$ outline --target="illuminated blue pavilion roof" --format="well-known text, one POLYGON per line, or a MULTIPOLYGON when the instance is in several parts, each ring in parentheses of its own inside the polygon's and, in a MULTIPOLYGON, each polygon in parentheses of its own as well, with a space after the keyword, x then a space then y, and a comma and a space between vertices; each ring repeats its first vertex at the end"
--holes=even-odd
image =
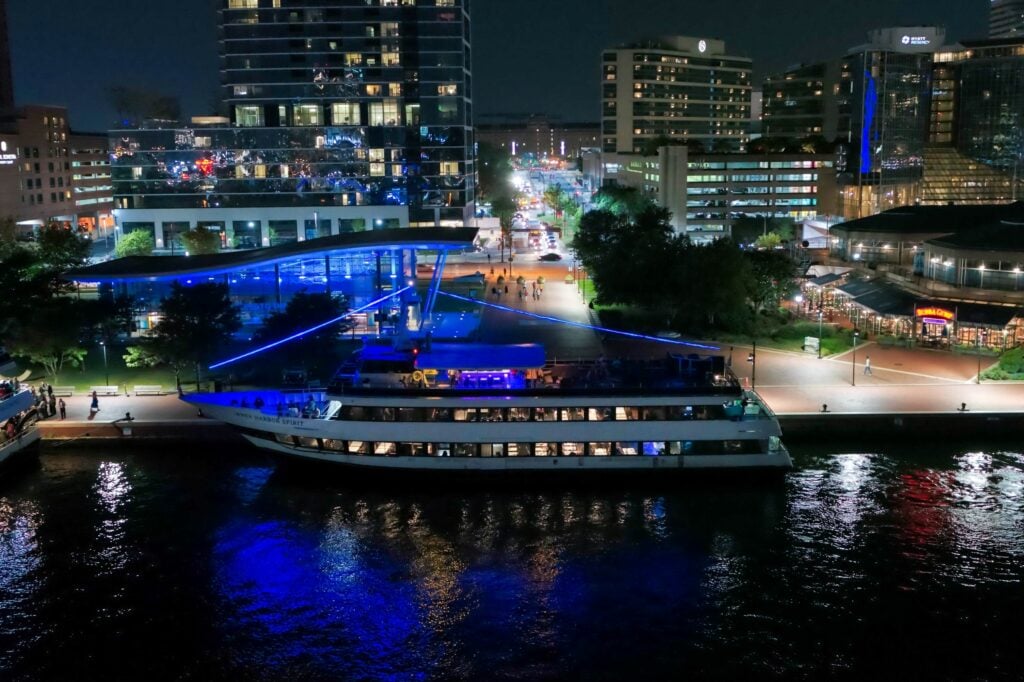
POLYGON ((452 228, 435 227, 431 228, 395 228, 340 234, 270 247, 196 256, 134 256, 112 260, 71 271, 65 277, 70 280, 79 282, 158 281, 198 275, 210 276, 230 273, 249 267, 271 265, 349 252, 406 249, 449 251, 471 248, 477 233, 477 228, 470 227, 452 228))

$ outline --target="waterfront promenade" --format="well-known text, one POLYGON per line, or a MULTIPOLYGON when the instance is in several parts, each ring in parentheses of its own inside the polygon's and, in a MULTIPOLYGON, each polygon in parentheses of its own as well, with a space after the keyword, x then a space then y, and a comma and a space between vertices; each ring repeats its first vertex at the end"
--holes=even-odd
MULTIPOLYGON (((754 387, 779 416, 820 414, 825 404, 830 414, 867 415, 910 414, 955 414, 964 402, 970 413, 1024 414, 1024 383, 1002 382, 976 383, 978 358, 930 350, 883 348, 872 342, 863 343, 854 351, 820 359, 815 355, 757 347, 756 368, 747 360, 752 346, 723 344, 711 340, 700 342, 719 347, 741 381, 754 387), (871 374, 863 372, 866 357, 871 356, 871 374)), ((572 359, 621 354, 647 354, 704 352, 683 346, 618 338, 579 326, 567 326, 488 307, 482 313, 480 339, 492 343, 543 342, 550 358, 572 359)), ((200 417, 195 408, 178 400, 177 395, 100 397, 101 411, 90 420, 88 396, 84 393, 67 399, 67 420, 52 418, 43 422, 44 435, 50 438, 118 437, 126 411, 131 413, 136 433, 160 423, 162 433, 171 428, 191 428, 208 421, 200 417)), ((568 268, 564 263, 523 263, 515 269, 532 283, 542 273, 546 280, 543 297, 538 301, 529 296, 520 300, 512 286, 509 294, 494 299, 488 284, 486 301, 540 315, 559 317, 584 326, 597 320, 574 286, 563 281, 568 268)), ((983 370, 995 361, 984 357, 981 366, 983 370)), ((477 263, 463 265, 463 269, 480 269, 477 263)))

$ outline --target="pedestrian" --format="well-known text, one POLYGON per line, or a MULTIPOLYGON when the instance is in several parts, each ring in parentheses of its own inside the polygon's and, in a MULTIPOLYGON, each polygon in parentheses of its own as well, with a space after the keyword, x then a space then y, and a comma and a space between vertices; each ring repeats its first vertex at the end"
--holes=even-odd
POLYGON ((53 388, 52 384, 48 384, 47 387, 47 393, 48 397, 52 402, 53 398, 53 388))
POLYGON ((507 284, 504 287, 504 293, 506 296, 509 292, 509 288, 507 284))
POLYGON ((62 420, 66 419, 66 404, 62 397, 58 402, 58 406, 60 418, 62 420))
POLYGON ((51 392, 49 396, 48 407, 48 412, 49 416, 57 416, 57 402, 55 398, 51 392))
POLYGON ((91 395, 90 413, 94 414, 100 410, 99 406, 98 397, 96 391, 93 391, 91 395))
POLYGON ((864 369, 864 375, 872 375, 871 364, 870 356, 866 356, 865 360, 864 369))
MULTIPOLYGON (((491 263, 492 257, 490 253, 487 253, 487 259, 488 263, 491 263)), ((493 275, 493 271, 492 269, 492 273, 493 275)))

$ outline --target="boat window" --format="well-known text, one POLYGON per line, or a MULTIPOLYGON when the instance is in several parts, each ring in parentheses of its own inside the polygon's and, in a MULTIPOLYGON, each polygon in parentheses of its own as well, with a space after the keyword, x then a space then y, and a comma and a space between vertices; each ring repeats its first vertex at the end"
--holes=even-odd
POLYGON ((574 407, 570 408, 564 408, 560 410, 561 416, 560 414, 561 421, 583 421, 585 418, 585 409, 581 407, 574 407))
POLYGON ((425 420, 425 410, 421 408, 397 408, 396 413, 397 421, 402 422, 421 422, 425 420))
POLYGON ((504 410, 501 408, 480 408, 478 421, 485 422, 500 422, 505 421, 504 416, 504 410))
POLYGON ((392 456, 396 454, 396 444, 393 442, 376 442, 374 450, 374 454, 379 455, 392 456))
POLYGON ((615 454, 620 455, 638 455, 638 442, 615 442, 615 454))
POLYGON ((467 457, 471 457, 476 456, 477 445, 473 443, 455 443, 453 452, 454 456, 467 457))
POLYGON ((509 408, 508 413, 508 420, 520 422, 530 420, 530 408, 509 408))
POLYGON ((480 445, 480 455, 483 457, 501 457, 505 456, 505 444, 502 443, 494 444, 485 443, 480 445))
POLYGON ((454 421, 476 421, 476 410, 458 409, 453 410, 454 416, 454 421))
POLYGON ((445 408, 433 408, 428 411, 428 421, 434 421, 447 422, 452 420, 452 410, 445 408))
POLYGON ((643 455, 656 456, 665 454, 665 442, 643 442, 643 455))
POLYGON ((693 406, 689 405, 683 406, 674 406, 669 409, 670 418, 678 420, 692 420, 695 418, 693 406))
POLYGON ((275 437, 278 442, 289 445, 294 445, 294 440, 291 435, 283 434, 275 434, 275 437))
POLYGON ((673 455, 678 455, 682 454, 682 446, 681 442, 677 441, 672 441, 667 443, 667 450, 668 454, 673 455))
POLYGON ((639 409, 635 407, 615 407, 615 418, 617 421, 632 420, 639 420, 639 409))
POLYGON ((303 437, 298 437, 298 444, 303 447, 307 448, 320 449, 320 445, 317 438, 303 437))
POLYGON ((561 454, 564 456, 582 456, 585 452, 583 443, 573 442, 561 443, 561 454))
POLYGON ((450 443, 437 443, 436 446, 437 455, 443 457, 450 457, 452 454, 452 448, 450 443))
POLYGON ((612 450, 610 442, 593 442, 589 443, 588 450, 589 454, 595 456, 607 456, 611 454, 612 450))
POLYGON ((557 421, 557 412, 556 408, 538 407, 540 408, 535 408, 534 415, 534 421, 557 421))
POLYGON ((432 444, 424 443, 398 443, 398 454, 404 456, 426 456, 432 454, 432 444))
POLYGON ((367 442, 359 441, 349 441, 347 449, 348 454, 364 455, 369 454, 369 445, 367 442))
POLYGON ((609 421, 614 420, 614 408, 602 407, 600 408, 588 408, 588 421, 609 421))
POLYGON ((644 407, 642 410, 642 419, 646 421, 664 421, 666 409, 663 407, 644 407))
POLYGON ((507 456, 512 457, 527 457, 532 455, 532 443, 509 443, 507 456))
POLYGON ((385 421, 389 422, 395 420, 395 409, 391 407, 375 407, 370 409, 370 421, 385 421))
POLYGON ((340 451, 344 450, 345 445, 344 441, 331 439, 324 439, 323 444, 324 448, 329 450, 340 451))
POLYGON ((535 444, 535 456, 556 456, 558 453, 558 445, 555 443, 549 443, 544 442, 535 444))
POLYGON ((344 406, 341 411, 341 418, 345 420, 360 421, 368 420, 366 407, 358 406, 344 406))

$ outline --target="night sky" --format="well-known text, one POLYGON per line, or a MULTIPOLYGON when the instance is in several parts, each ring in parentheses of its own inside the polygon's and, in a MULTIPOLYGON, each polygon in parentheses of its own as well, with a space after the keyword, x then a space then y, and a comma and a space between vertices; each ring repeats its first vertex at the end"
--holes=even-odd
MULTIPOLYGON (((477 114, 545 112, 569 120, 598 120, 600 49, 639 38, 672 33, 723 38, 730 53, 754 58, 756 84, 764 74, 798 62, 827 58, 862 42, 870 28, 898 25, 935 24, 947 26, 949 39, 985 37, 989 0, 720 0, 712 2, 689 0, 473 0, 475 105, 477 114)), ((107 85, 119 83, 136 84, 179 96, 186 114, 209 113, 218 95, 218 68, 214 0, 8 0, 17 103, 60 104, 70 106, 72 127, 79 130, 106 130, 114 118, 103 91, 107 85)))

